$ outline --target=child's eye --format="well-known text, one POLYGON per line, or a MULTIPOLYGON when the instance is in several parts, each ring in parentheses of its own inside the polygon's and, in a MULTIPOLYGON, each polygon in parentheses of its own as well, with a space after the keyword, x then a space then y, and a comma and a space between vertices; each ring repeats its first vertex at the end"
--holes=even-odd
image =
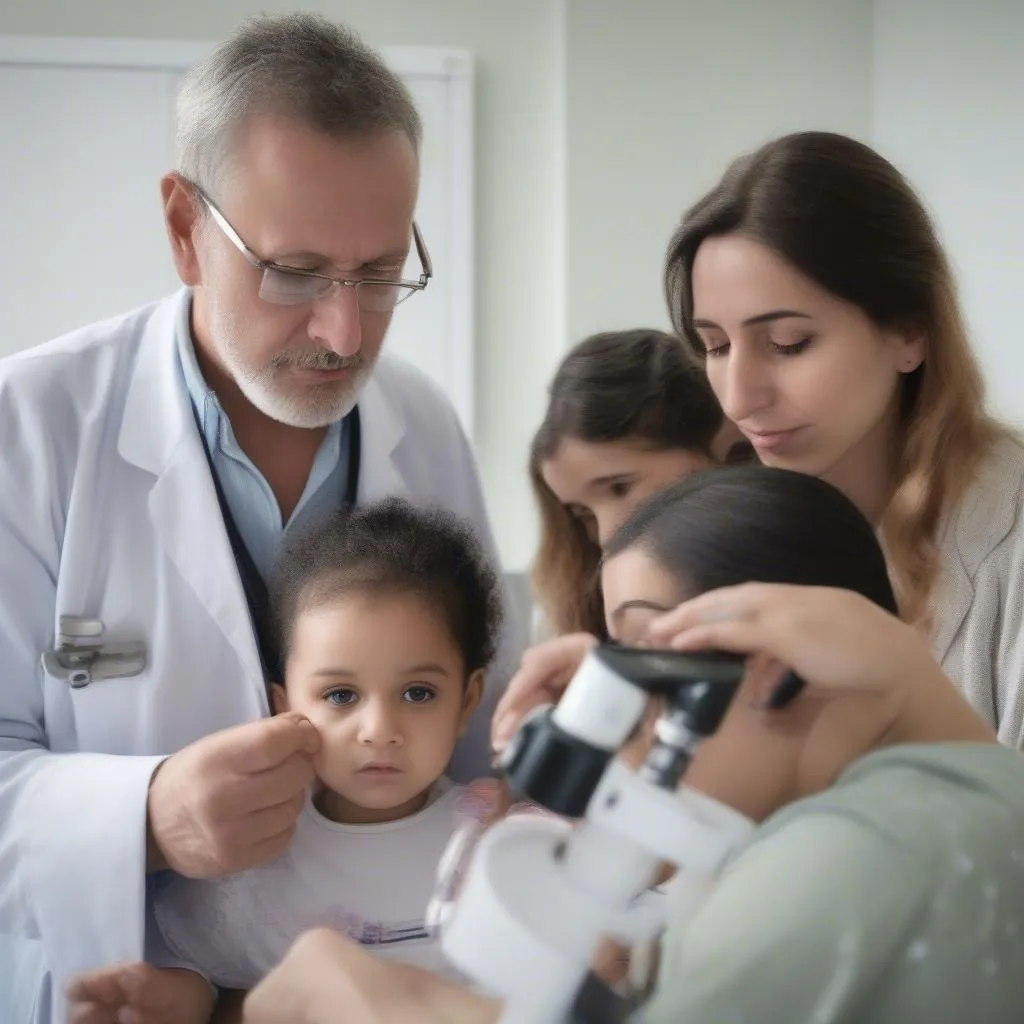
POLYGON ((325 696, 326 701, 336 706, 346 706, 352 703, 356 700, 356 696, 355 692, 349 689, 339 689, 328 692, 325 696))
POLYGON ((435 694, 434 690, 428 687, 420 685, 414 685, 407 688, 403 695, 403 699, 415 704, 420 704, 428 702, 434 698, 435 694))
POLYGON ((617 498, 627 497, 633 486, 633 481, 618 481, 611 484, 609 489, 611 494, 617 498))

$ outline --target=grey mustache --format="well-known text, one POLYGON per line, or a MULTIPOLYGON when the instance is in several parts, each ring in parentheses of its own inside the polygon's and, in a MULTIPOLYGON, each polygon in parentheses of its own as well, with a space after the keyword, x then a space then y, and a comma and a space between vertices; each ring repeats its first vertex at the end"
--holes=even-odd
POLYGON ((287 366, 299 369, 326 371, 335 371, 347 369, 359 369, 363 364, 363 357, 359 354, 351 356, 341 356, 335 353, 321 350, 316 352, 300 354, 288 354, 277 357, 273 362, 278 366, 287 366))

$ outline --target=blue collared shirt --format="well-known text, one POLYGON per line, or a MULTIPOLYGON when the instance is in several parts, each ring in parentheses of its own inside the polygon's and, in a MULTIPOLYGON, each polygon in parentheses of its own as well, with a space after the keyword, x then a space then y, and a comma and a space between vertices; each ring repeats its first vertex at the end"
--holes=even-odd
POLYGON ((176 330, 177 349, 184 382, 200 425, 228 506, 243 541, 264 581, 270 580, 283 540, 339 507, 345 494, 349 468, 346 420, 331 423, 317 452, 304 490, 287 523, 282 522, 280 507, 267 480, 238 444, 230 422, 218 399, 203 377, 196 358, 190 328, 190 304, 183 304, 176 330))

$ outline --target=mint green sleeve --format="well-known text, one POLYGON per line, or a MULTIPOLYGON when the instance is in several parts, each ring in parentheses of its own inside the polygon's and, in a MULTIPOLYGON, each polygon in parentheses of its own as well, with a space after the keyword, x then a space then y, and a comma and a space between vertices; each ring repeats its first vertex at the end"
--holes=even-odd
POLYGON ((826 812, 795 819, 748 850, 731 868, 686 927, 671 927, 663 941, 656 991, 641 1017, 645 1024, 820 1024, 843 1020, 873 1020, 870 994, 895 957, 904 955, 929 887, 929 872, 863 822, 826 812))

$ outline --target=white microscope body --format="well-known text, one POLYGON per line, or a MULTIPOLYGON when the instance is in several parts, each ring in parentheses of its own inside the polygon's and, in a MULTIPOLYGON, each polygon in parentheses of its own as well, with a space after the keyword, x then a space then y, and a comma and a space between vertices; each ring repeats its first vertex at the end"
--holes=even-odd
POLYGON ((611 935, 630 945, 657 935, 664 926, 667 903, 678 916, 680 898, 695 902, 727 858, 744 844, 754 825, 729 807, 677 784, 700 740, 717 729, 743 673, 743 659, 721 655, 693 655, 609 646, 597 648, 587 656, 556 709, 542 709, 524 722, 502 759, 512 789, 561 817, 521 815, 504 819, 482 835, 457 900, 446 908, 441 929, 443 950, 450 962, 483 990, 505 1001, 502 1024, 591 1024, 622 1020, 633 1007, 590 974, 588 965, 602 936, 611 935), (642 768, 634 773, 613 757, 641 723, 651 694, 664 697, 666 704, 655 728, 655 742, 642 768), (667 861, 678 866, 673 899, 638 899, 650 886, 660 863, 667 861))

